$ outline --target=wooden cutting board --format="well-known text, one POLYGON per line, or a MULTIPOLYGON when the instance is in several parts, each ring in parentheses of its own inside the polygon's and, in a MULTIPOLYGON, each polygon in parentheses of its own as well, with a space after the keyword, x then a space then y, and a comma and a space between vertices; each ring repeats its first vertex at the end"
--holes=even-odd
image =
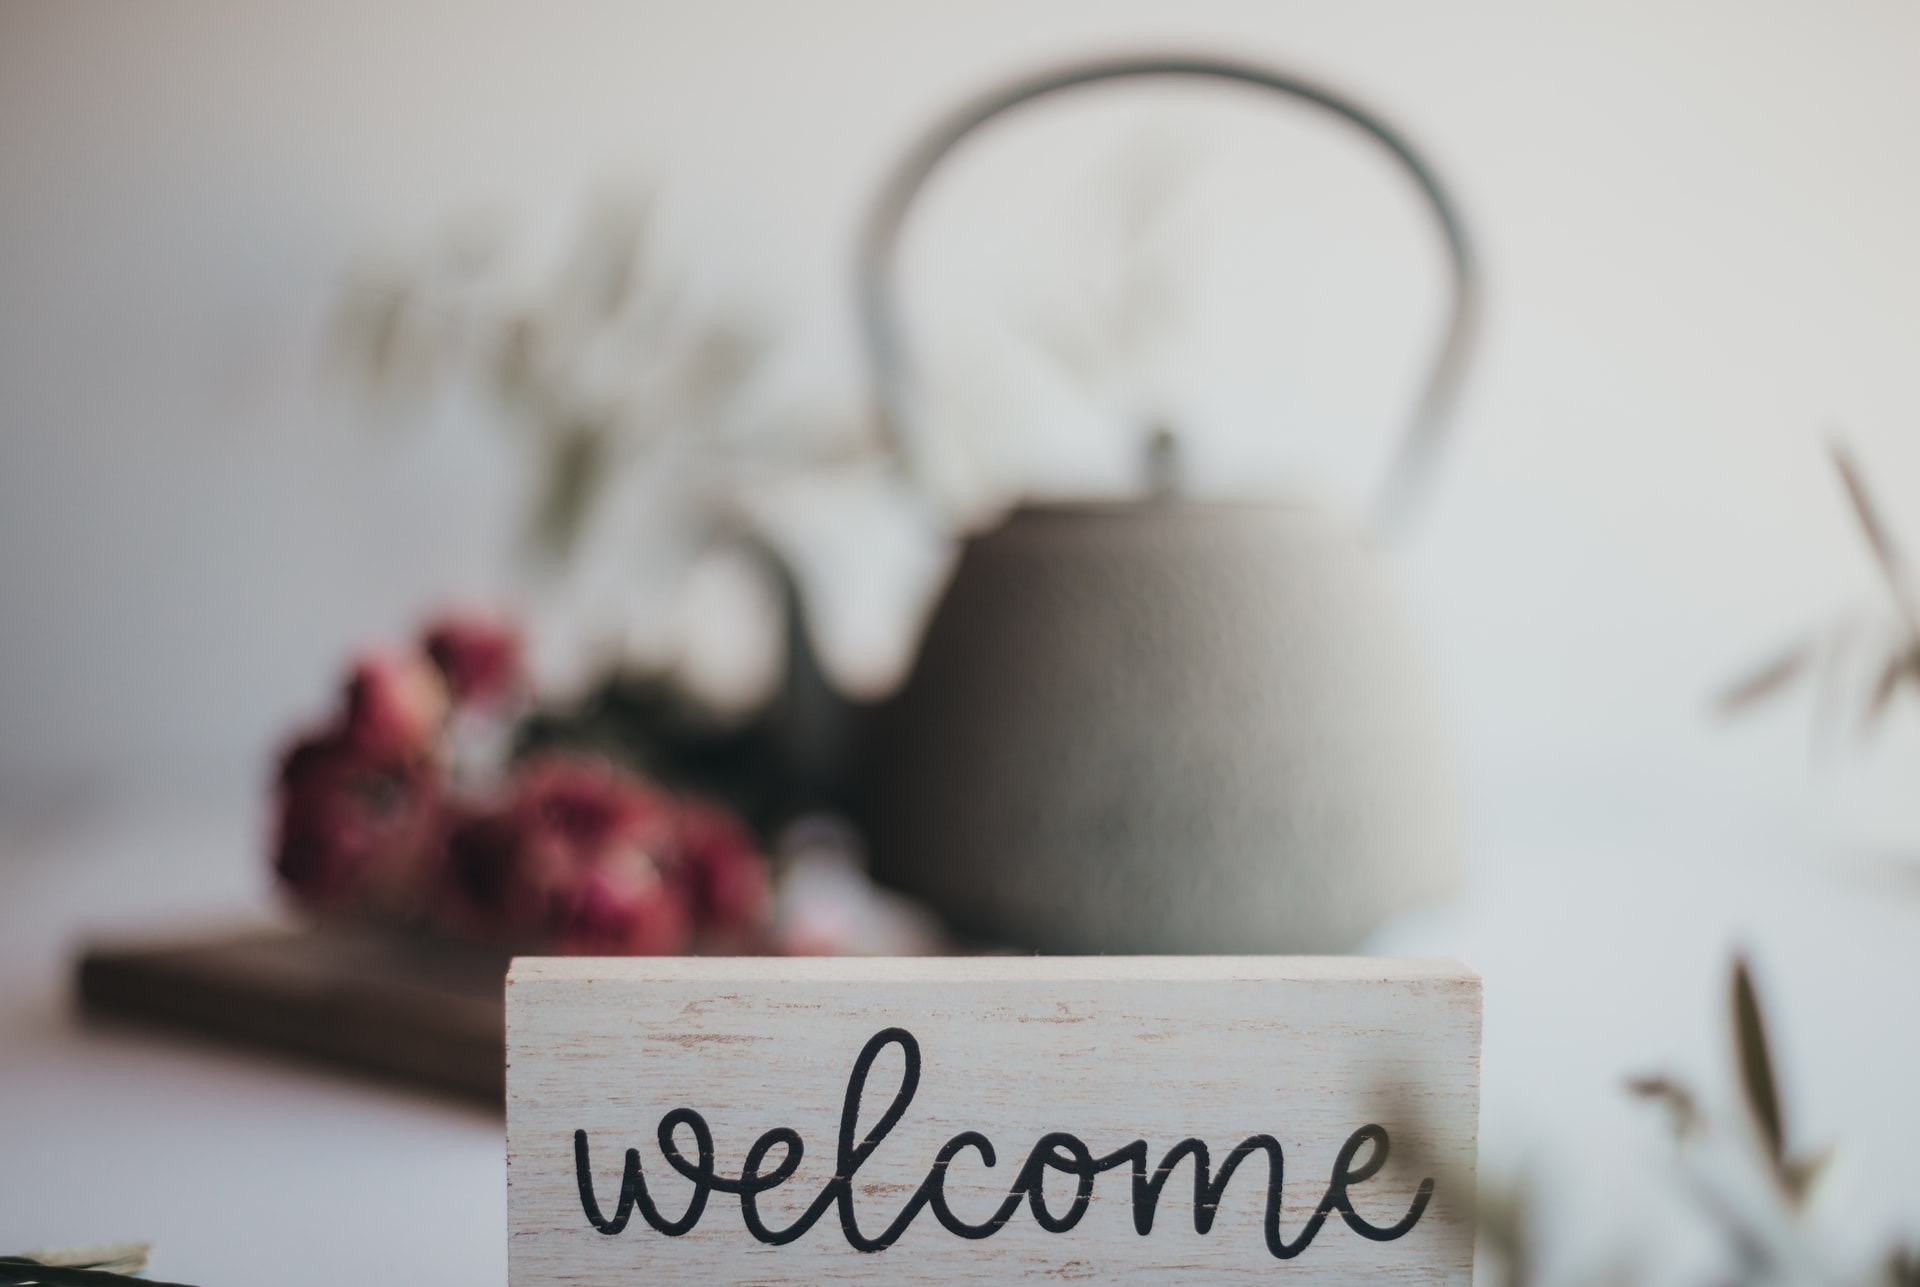
POLYGON ((158 944, 100 944, 87 949, 77 965, 77 998, 88 1016, 140 1022, 309 1057, 499 1106, 504 1096, 504 981, 510 957, 502 951, 373 931, 274 929, 158 944))

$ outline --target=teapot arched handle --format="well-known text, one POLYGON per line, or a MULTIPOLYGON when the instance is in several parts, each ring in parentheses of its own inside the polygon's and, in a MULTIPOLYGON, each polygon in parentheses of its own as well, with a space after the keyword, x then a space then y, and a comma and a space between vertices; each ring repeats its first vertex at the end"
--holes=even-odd
POLYGON ((905 460, 913 460, 907 413, 911 377, 903 343, 894 269, 900 235, 913 203, 934 170, 967 137, 993 119, 1028 102, 1077 87, 1121 79, 1153 77, 1203 78, 1247 84, 1309 103, 1354 126, 1385 148, 1414 180, 1442 234, 1450 268, 1451 303, 1444 334, 1421 395, 1378 495, 1375 516, 1388 525, 1405 514, 1427 477, 1445 433, 1447 422, 1475 337, 1480 292, 1476 260, 1459 211, 1432 167, 1395 128, 1344 96, 1312 82, 1255 65, 1201 57, 1147 56, 1098 61, 1037 74, 986 93, 938 124, 903 157, 884 186, 866 224, 857 260, 858 305, 881 426, 905 460))

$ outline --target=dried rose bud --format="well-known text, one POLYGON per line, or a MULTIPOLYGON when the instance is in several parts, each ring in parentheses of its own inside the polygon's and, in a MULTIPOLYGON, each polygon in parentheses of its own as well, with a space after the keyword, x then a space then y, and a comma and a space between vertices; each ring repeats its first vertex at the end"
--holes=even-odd
POLYGON ((344 736, 354 751, 372 760, 401 762, 425 758, 434 752, 449 709, 446 686, 435 666, 422 654, 411 652, 366 654, 354 666, 347 686, 344 736))
POLYGON ((455 705, 478 707, 503 706, 519 693, 522 685, 523 653, 519 632, 505 622, 473 614, 445 615, 430 625, 423 636, 423 647, 444 680, 455 705))
POLYGON ((425 761, 382 761, 368 757, 342 733, 332 730, 300 740, 284 756, 278 781, 275 856, 276 872, 301 905, 320 912, 402 917, 416 910, 421 893, 424 865, 436 842, 439 781, 425 761))
POLYGON ((445 853, 448 881, 464 911, 485 928, 505 938, 574 953, 655 954, 685 951, 691 931, 691 897, 676 875, 682 867, 673 802, 640 779, 599 759, 554 754, 521 766, 510 784, 508 798, 496 808, 472 811, 449 830, 445 853))
POLYGON ((453 927, 569 953, 672 954, 695 946, 751 952, 765 948, 770 902, 766 866, 749 831, 722 808, 699 801, 679 803, 635 775, 598 758, 554 753, 520 766, 499 801, 447 809, 441 873, 448 904, 443 919, 453 927))
POLYGON ((641 851, 628 851, 605 858, 578 872, 575 881, 560 896, 554 907, 554 944, 559 951, 573 955, 667 955, 686 951, 690 938, 689 914, 684 897, 667 883, 651 860, 641 851))
POLYGON ((766 927, 771 909, 767 867, 751 834, 733 815, 703 801, 688 802, 681 810, 679 832, 680 850, 700 930, 728 946, 745 949, 766 927))
POLYGON ((526 763, 515 775, 513 808, 533 855, 534 870, 552 875, 629 849, 644 852, 662 869, 678 866, 679 860, 673 801, 637 777, 602 759, 573 755, 549 755, 526 763))
POLYGON ((510 808, 464 805, 444 811, 439 878, 447 896, 440 919, 455 930, 509 940, 536 932, 542 918, 537 910, 526 912, 522 867, 526 843, 517 817, 510 808))

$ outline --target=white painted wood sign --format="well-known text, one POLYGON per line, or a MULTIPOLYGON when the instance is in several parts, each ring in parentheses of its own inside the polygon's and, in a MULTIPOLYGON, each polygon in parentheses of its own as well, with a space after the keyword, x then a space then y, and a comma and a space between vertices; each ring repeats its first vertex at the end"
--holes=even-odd
POLYGON ((1460 1284, 1471 1281, 1470 1200, 1477 1139, 1481 1007, 1479 979, 1456 962, 1350 958, 986 958, 930 959, 518 959, 508 979, 508 1163, 511 1284, 1147 1283, 1460 1284))

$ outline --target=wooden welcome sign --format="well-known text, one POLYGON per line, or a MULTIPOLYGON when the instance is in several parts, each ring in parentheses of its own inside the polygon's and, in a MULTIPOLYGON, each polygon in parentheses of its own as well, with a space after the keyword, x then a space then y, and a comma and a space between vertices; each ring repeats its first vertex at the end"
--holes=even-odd
POLYGON ((1454 962, 1340 958, 996 958, 928 959, 521 959, 508 978, 508 1175, 511 1284, 1142 1283, 1470 1283, 1481 1014, 1478 978, 1454 962))

